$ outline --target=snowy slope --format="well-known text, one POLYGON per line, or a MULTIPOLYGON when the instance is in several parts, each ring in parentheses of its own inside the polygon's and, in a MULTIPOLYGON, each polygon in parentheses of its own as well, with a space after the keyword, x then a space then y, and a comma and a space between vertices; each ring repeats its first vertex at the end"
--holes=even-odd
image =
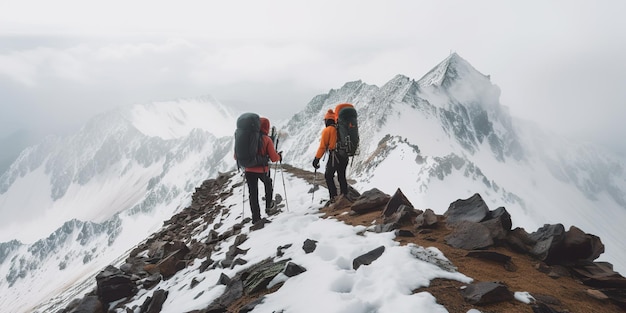
MULTIPOLYGON (((418 208, 430 208, 442 215, 454 197, 464 198, 479 192, 492 209, 503 205, 514 217, 515 225, 534 231, 544 223, 563 223, 566 227, 576 225, 586 232, 601 236, 607 251, 599 258, 614 263, 616 271, 626 272, 626 244, 622 239, 624 232, 616 221, 626 220, 624 161, 592 146, 556 137, 531 124, 513 118, 499 102, 500 89, 459 56, 453 53, 418 81, 400 74, 381 87, 355 81, 315 97, 287 122, 273 121, 280 130, 279 150, 284 150, 284 162, 309 169, 322 129, 324 112, 342 102, 354 103, 359 113, 361 147, 348 172, 359 191, 376 187, 389 194, 399 187, 418 208)), ((94 118, 77 134, 64 138, 49 138, 43 143, 26 149, 8 171, 0 176, 0 213, 8 218, 0 220, 0 278, 0 307, 21 308, 27 293, 30 304, 40 303, 110 263, 161 226, 163 221, 187 204, 193 191, 203 180, 233 168, 232 143, 236 115, 210 97, 204 97, 123 108, 94 118)), ((292 207, 307 211, 305 203, 294 203, 292 207)))
POLYGON ((224 130, 226 124, 234 125, 234 118, 219 103, 209 102, 208 98, 124 108, 95 118, 76 135, 66 138, 50 138, 47 142, 27 149, 1 178, 0 213, 14 218, 2 220, 1 234, 5 243, 0 243, 0 272, 5 279, 0 280, 0 306, 21 308, 26 297, 35 303, 43 301, 84 276, 96 272, 160 227, 163 221, 190 201, 190 194, 203 180, 235 166, 232 157, 232 136, 218 138, 207 130, 217 129, 220 134, 233 133, 234 129, 224 130), (200 117, 206 120, 206 130, 181 125, 201 126, 200 117), (165 138, 159 137, 159 129, 166 129, 165 138), (184 117, 190 117, 190 123, 185 122, 184 117))
MULTIPOLYGON (((557 137, 530 123, 512 118, 507 108, 499 103, 500 89, 457 54, 452 54, 418 81, 399 75, 381 87, 371 86, 359 81, 347 83, 341 88, 315 97, 305 108, 282 127, 284 133, 282 147, 286 162, 309 169, 319 140, 325 112, 340 102, 352 102, 358 110, 361 139, 360 155, 355 157, 348 173, 357 183, 358 189, 385 186, 392 189, 397 187, 391 181, 399 180, 404 182, 399 186, 412 202, 422 208, 431 208, 440 215, 448 208, 450 193, 464 199, 478 192, 491 206, 505 206, 515 217, 516 225, 534 231, 545 223, 562 223, 567 227, 574 225, 590 233, 598 234, 606 245, 606 252, 601 258, 614 264, 617 270, 626 271, 626 243, 622 239, 625 233, 615 221, 626 220, 626 161, 588 144, 557 137), (312 125, 302 121, 313 121, 312 125)), ((395 190, 380 189, 389 194, 395 190)))
MULTIPOLYGON (((205 259, 197 259, 190 265, 166 280, 161 281, 149 290, 143 289, 124 304, 125 308, 138 312, 147 299, 158 289, 166 290, 168 294, 160 312, 179 313, 205 309, 225 292, 226 287, 218 282, 222 275, 232 277, 265 260, 272 259, 276 262, 288 261, 307 270, 293 278, 280 274, 269 283, 269 287, 283 283, 279 289, 265 296, 252 312, 394 312, 448 312, 429 292, 413 293, 415 289, 428 286, 434 278, 444 278, 470 284, 473 279, 457 271, 456 267, 437 248, 417 246, 413 244, 401 245, 395 240, 393 232, 377 233, 368 231, 368 227, 347 225, 334 219, 324 219, 319 211, 320 203, 311 201, 309 194, 311 186, 308 182, 284 172, 278 175, 285 183, 285 188, 276 191, 289 200, 290 209, 270 218, 270 222, 262 230, 250 231, 250 223, 245 223, 241 232, 247 239, 237 247, 243 252, 240 257, 245 260, 245 264, 236 263, 231 267, 214 266, 200 270, 205 259), (354 269, 352 261, 359 256, 381 247, 385 247, 382 256, 370 264, 354 269), (316 240, 316 249, 309 254, 304 251, 301 244, 307 240, 316 240), (282 251, 283 255, 276 258, 277 250, 282 251)), ((230 195, 215 206, 216 216, 207 220, 205 216, 188 221, 188 225, 198 225, 189 242, 205 242, 212 232, 225 235, 250 214, 248 204, 242 209, 243 188, 241 175, 235 175, 227 183, 226 191, 233 191, 230 195)), ((230 248, 241 235, 232 234, 213 248, 210 258, 218 263, 226 258, 230 248)), ((47 303, 36 308, 35 312, 53 311, 64 307, 71 298, 58 297, 47 303)), ((528 303, 529 299, 525 291, 516 291, 516 300, 528 303)), ((121 259, 115 266, 120 267, 125 262, 121 259)), ((88 292, 90 288, 82 288, 82 293, 88 292)))

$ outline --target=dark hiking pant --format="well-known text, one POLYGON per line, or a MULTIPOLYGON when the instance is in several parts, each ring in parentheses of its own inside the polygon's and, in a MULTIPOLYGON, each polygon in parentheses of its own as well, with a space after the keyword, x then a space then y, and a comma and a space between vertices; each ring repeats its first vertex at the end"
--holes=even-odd
POLYGON ((336 171, 337 177, 339 184, 341 194, 347 195, 348 191, 347 181, 346 176, 346 171, 348 164, 348 156, 342 156, 337 153, 331 152, 329 155, 329 159, 326 164, 325 177, 326 182, 329 192, 330 199, 333 199, 337 194, 337 189, 334 180, 334 175, 336 171))
POLYGON ((258 193, 258 179, 264 183, 265 190, 265 194, 266 208, 270 207, 273 197, 272 180, 268 173, 245 172, 245 176, 247 185, 249 190, 249 201, 251 209, 252 217, 252 222, 255 223, 261 219, 259 202, 258 193))

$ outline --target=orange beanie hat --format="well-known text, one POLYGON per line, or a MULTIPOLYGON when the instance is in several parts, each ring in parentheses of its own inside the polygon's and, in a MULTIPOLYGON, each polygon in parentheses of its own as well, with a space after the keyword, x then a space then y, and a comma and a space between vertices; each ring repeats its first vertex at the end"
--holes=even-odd
POLYGON ((330 119, 335 120, 335 114, 332 109, 329 109, 325 115, 324 118, 325 120, 330 119))

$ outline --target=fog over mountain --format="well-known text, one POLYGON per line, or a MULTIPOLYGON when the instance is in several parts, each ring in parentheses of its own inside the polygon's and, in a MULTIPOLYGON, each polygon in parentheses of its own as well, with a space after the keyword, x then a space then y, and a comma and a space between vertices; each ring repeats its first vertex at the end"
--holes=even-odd
MULTIPOLYGON (((355 181, 354 188, 361 191, 377 188, 391 195, 399 187, 417 208, 429 208, 439 214, 445 212, 453 199, 468 198, 478 192, 491 207, 504 206, 514 217, 514 225, 533 231, 545 223, 562 223, 567 227, 574 225, 601 238, 607 249, 600 259, 611 262, 617 271, 626 272, 626 249, 623 226, 616 221, 626 220, 626 181, 624 158, 589 144, 559 137, 527 121, 516 118, 500 102, 501 89, 459 55, 454 52, 419 79, 398 75, 381 87, 354 80, 315 97, 290 119, 272 121, 279 131, 279 150, 283 151, 285 163, 308 170, 322 130, 324 113, 339 103, 352 102, 359 112, 360 152, 350 163, 348 176, 355 181)), ((203 181, 235 168, 232 152, 235 121, 240 112, 225 106, 211 96, 123 107, 94 117, 76 133, 61 137, 47 137, 43 142, 26 148, 0 177, 0 237, 0 305, 16 311, 45 302, 63 292, 65 288, 92 275, 111 263, 119 262, 129 250, 163 226, 163 222, 191 203, 191 194, 203 181)), ((304 209, 314 205, 300 201, 290 204, 304 209)), ((227 201, 233 205, 242 201, 240 195, 227 201)), ((231 214, 250 214, 237 207, 231 214)), ((326 196, 323 190, 317 196, 326 196)))

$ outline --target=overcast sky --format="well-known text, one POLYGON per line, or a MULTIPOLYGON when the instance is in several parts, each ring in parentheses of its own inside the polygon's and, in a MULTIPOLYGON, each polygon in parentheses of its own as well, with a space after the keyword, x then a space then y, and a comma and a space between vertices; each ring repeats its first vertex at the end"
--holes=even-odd
POLYGON ((315 96, 354 80, 381 86, 399 73, 416 80, 454 51, 491 79, 502 90, 501 103, 509 107, 512 115, 531 120, 568 134, 581 135, 612 147, 626 154, 626 57, 626 1, 408 1, 259 1, 162 1, 0 0, 0 138, 19 128, 34 127, 57 131, 75 128, 93 115, 117 106, 206 95, 212 95, 224 103, 241 108, 258 105, 257 111, 272 118, 286 118, 299 111, 315 96))

